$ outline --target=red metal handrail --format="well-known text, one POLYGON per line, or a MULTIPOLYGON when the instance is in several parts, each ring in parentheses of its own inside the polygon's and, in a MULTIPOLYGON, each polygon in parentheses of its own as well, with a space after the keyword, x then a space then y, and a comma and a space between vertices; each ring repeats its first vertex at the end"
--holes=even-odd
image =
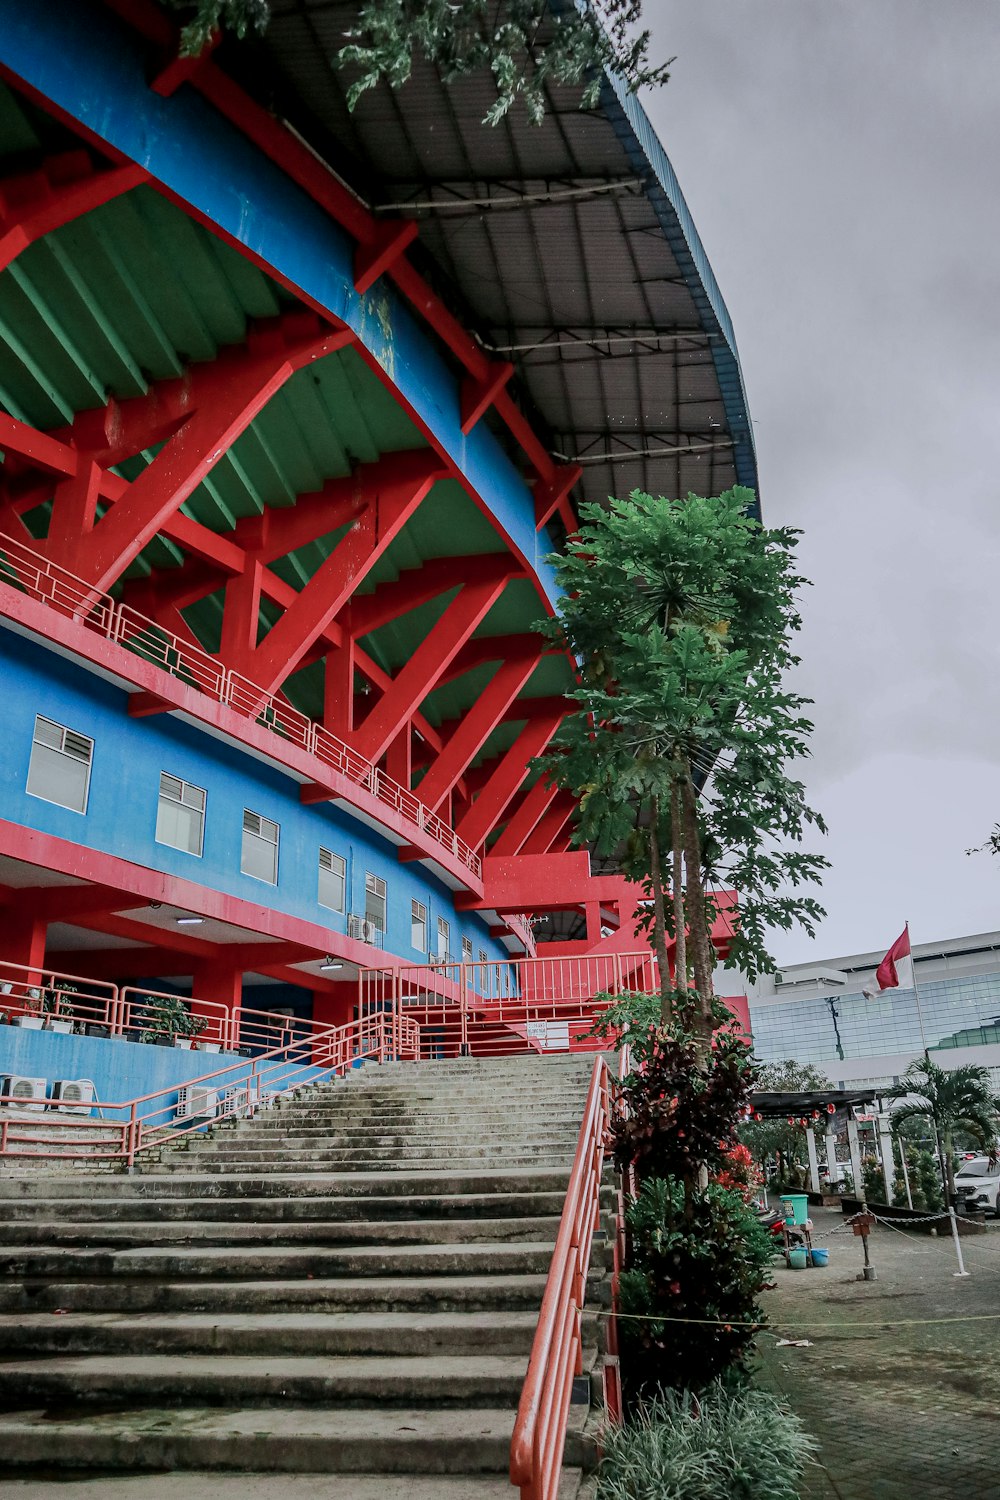
POLYGON ((558 1491, 574 1376, 582 1375, 582 1316, 593 1234, 599 1222, 601 1184, 607 1128, 610 1122, 610 1097, 607 1068, 602 1058, 596 1058, 567 1191, 511 1442, 510 1481, 520 1488, 521 1500, 555 1500, 558 1491))
POLYGON ((386 807, 402 815, 457 858, 476 879, 482 879, 482 862, 478 853, 413 795, 336 737, 290 705, 280 693, 269 693, 239 674, 227 669, 218 659, 67 571, 18 539, 0 531, 0 583, 6 583, 89 630, 121 646, 260 727, 267 729, 276 739, 304 751, 367 790, 386 807))

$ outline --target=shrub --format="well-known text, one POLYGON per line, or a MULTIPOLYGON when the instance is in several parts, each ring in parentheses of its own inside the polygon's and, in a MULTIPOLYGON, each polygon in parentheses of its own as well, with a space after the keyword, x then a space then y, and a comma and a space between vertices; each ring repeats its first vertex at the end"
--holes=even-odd
POLYGON ((688 1192, 678 1180, 647 1179, 627 1215, 630 1238, 628 1265, 619 1278, 623 1375, 630 1394, 651 1393, 664 1386, 702 1389, 731 1366, 741 1364, 752 1346, 755 1324, 765 1321, 756 1300, 774 1251, 769 1236, 738 1193, 712 1183, 703 1191, 688 1192))
POLYGON ((625 1427, 608 1429, 604 1438, 604 1457, 598 1474, 596 1500, 797 1500, 799 1482, 816 1446, 798 1421, 767 1392, 754 1388, 728 1389, 716 1384, 697 1399, 689 1394, 667 1392, 639 1412, 625 1427))

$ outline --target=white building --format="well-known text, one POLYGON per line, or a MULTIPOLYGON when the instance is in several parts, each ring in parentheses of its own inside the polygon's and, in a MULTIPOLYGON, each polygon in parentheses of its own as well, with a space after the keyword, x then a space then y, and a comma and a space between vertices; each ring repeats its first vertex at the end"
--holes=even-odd
POLYGON ((765 1063, 790 1059, 817 1067, 836 1086, 891 1087, 927 1045, 934 1061, 947 1068, 970 1062, 990 1068, 994 1084, 1000 1088, 1000 931, 913 946, 915 989, 903 963, 899 965, 900 988, 878 993, 874 972, 884 956, 884 950, 789 966, 747 988, 756 1056, 765 1063), (865 989, 875 990, 874 999, 865 998, 865 989))

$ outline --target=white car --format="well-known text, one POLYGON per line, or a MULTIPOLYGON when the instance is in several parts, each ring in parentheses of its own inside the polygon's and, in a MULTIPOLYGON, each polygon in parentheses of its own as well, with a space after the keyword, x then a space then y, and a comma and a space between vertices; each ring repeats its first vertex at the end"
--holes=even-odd
POLYGON ((961 1163, 955 1178, 956 1190, 965 1192, 967 1203, 992 1211, 1000 1218, 1000 1160, 979 1155, 961 1163))

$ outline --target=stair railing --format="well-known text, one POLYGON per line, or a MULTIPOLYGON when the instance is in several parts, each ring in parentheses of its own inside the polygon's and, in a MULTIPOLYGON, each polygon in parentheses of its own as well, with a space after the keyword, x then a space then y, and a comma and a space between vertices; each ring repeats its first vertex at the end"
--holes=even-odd
POLYGON ((511 1442, 510 1482, 520 1488, 521 1500, 554 1500, 558 1492, 574 1377, 582 1376, 582 1317, 593 1235, 599 1223, 602 1173, 611 1105, 608 1070, 602 1057, 595 1060, 568 1187, 511 1442))

